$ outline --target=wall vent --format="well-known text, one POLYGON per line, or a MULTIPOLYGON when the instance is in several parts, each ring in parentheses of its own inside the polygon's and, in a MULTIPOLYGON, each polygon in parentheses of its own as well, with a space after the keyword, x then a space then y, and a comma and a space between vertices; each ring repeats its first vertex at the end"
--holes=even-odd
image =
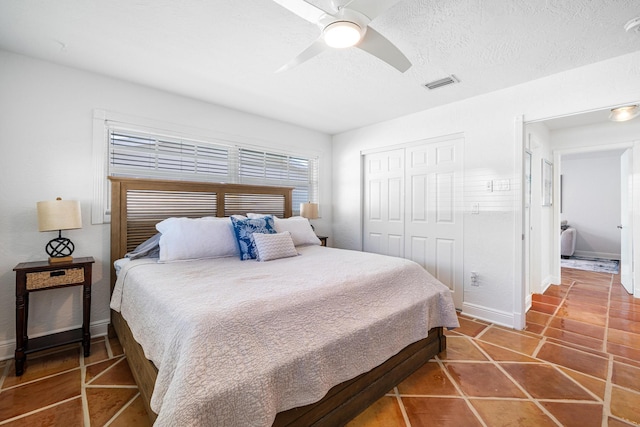
POLYGON ((461 81, 454 75, 450 75, 450 76, 424 84, 424 88, 425 87, 430 90, 436 89, 444 86, 456 83, 458 83, 461 81))

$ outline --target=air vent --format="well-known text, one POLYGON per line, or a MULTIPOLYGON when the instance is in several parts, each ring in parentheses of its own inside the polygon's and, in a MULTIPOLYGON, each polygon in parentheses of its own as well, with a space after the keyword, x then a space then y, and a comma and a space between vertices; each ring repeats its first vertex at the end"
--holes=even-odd
POLYGON ((436 89, 445 86, 456 83, 458 83, 461 81, 454 75, 450 75, 450 76, 437 80, 424 84, 425 87, 430 90, 436 89))

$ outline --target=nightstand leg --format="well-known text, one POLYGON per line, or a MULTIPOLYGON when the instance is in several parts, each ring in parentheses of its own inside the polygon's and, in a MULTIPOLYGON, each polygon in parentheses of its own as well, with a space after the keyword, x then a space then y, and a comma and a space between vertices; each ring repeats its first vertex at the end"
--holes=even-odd
MULTIPOLYGON (((90 355, 90 318, 91 296, 91 286, 85 284, 83 288, 83 340, 84 356, 87 357, 90 355)), ((87 283, 91 283, 90 273, 87 279, 87 283)))
POLYGON ((25 353, 26 333, 26 310, 28 310, 28 303, 25 295, 16 294, 16 339, 15 362, 15 368, 16 376, 21 376, 24 371, 24 365, 26 357, 25 353))

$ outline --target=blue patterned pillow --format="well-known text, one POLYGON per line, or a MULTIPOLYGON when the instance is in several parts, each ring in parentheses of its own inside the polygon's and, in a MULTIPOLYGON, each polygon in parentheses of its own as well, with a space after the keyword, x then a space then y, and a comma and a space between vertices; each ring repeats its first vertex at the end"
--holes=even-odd
POLYGON ((269 216, 266 216, 254 219, 231 216, 231 220, 236 238, 240 251, 240 260, 257 259, 257 253, 255 243, 253 237, 253 233, 257 233, 272 234, 276 233, 273 217, 269 216))

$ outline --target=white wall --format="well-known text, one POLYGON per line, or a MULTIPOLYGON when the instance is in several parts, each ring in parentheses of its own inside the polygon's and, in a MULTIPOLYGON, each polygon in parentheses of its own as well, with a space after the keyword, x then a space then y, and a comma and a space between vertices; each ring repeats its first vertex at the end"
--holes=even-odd
POLYGON ((561 172, 563 176, 563 199, 561 219, 566 220, 577 231, 576 248, 575 256, 599 257, 614 259, 620 259, 621 239, 620 231, 617 227, 621 220, 620 165, 621 167, 620 151, 607 151, 563 156, 561 163, 561 172))
MULTIPOLYGON (((555 75, 513 87, 334 136, 333 163, 333 196, 334 240, 337 246, 355 249, 361 249, 361 165, 360 152, 364 150, 462 132, 465 138, 464 229, 464 253, 465 301, 463 309, 471 314, 504 324, 514 325, 514 290, 522 286, 519 272, 520 260, 515 259, 516 248, 521 244, 521 229, 516 229, 521 213, 520 191, 522 187, 520 165, 521 147, 517 143, 523 136, 516 134, 514 122, 517 115, 523 115, 526 121, 536 120, 640 100, 640 51, 632 54, 555 75), (483 186, 487 179, 511 179, 511 190, 506 192, 483 193, 483 186), (479 287, 469 287, 467 282, 471 271, 476 271, 484 279, 479 287), (480 215, 470 215, 471 204, 480 201, 480 215)), ((543 252, 553 248, 540 248, 543 252)))
MULTIPOLYGON (((81 200, 84 228, 63 233, 75 243, 75 256, 92 256, 97 260, 94 266, 91 319, 93 332, 104 333, 109 319, 109 225, 91 225, 91 203, 93 196, 92 134, 93 110, 100 109, 193 128, 219 132, 233 138, 282 149, 312 149, 320 153, 320 202, 323 218, 314 221, 317 232, 331 237, 331 137, 318 132, 98 75, 55 65, 4 51, 0 51, 0 172, 0 359, 12 357, 15 345, 15 276, 12 270, 19 262, 47 259, 43 246, 56 234, 37 232, 36 202, 57 197, 81 200)), ((81 324, 80 286, 34 293, 30 300, 29 330, 30 336, 77 327, 81 324)))

